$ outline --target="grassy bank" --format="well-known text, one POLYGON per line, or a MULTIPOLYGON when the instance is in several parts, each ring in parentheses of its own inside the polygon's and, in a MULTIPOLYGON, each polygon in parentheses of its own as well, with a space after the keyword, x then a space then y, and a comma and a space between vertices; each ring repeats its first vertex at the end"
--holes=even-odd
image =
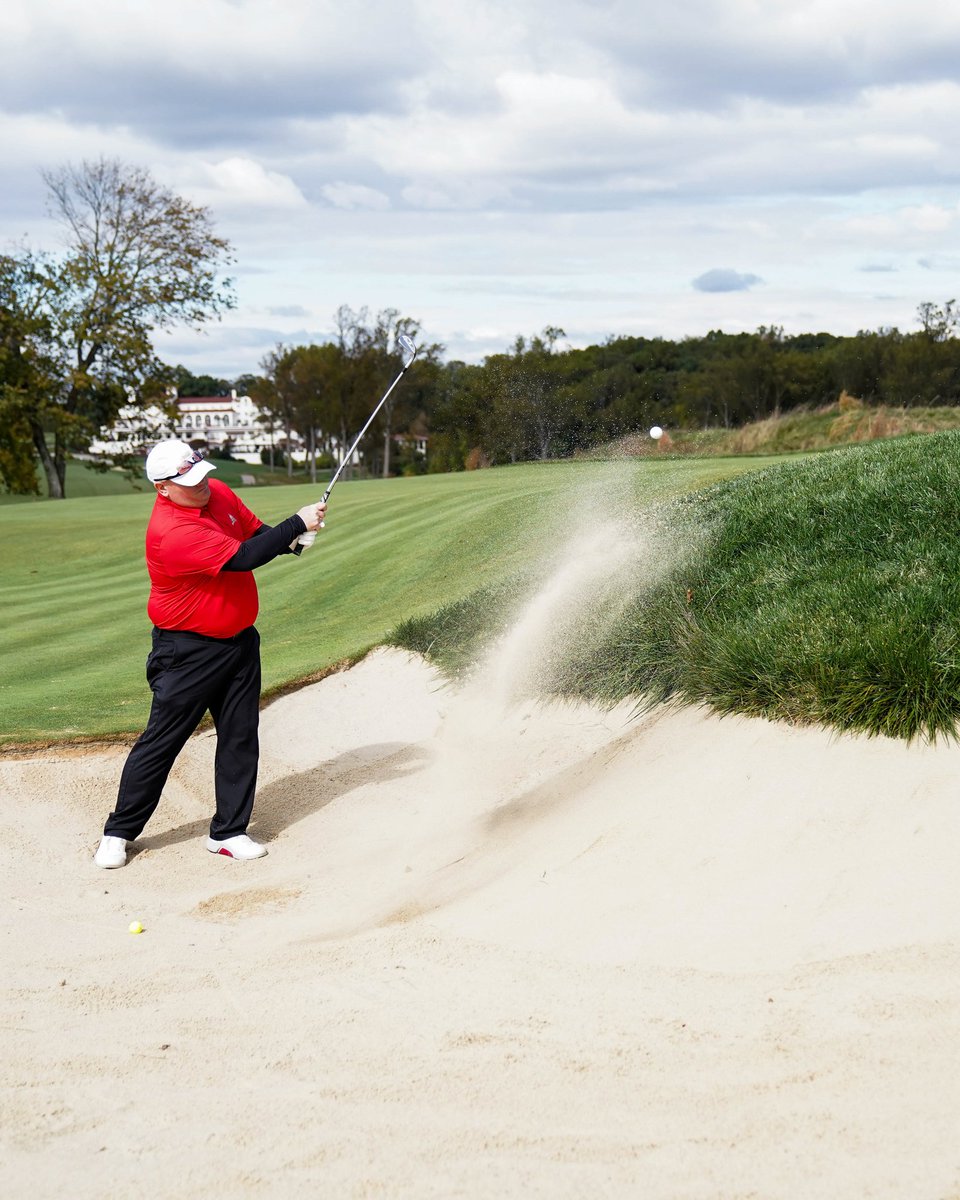
MULTIPOLYGON (((587 594, 579 617, 581 627, 603 629, 589 644, 571 637, 564 653, 546 664, 539 683, 550 691, 609 703, 632 697, 642 704, 663 700, 708 704, 720 712, 740 712, 906 738, 953 735, 960 712, 960 432, 896 439, 789 462, 738 477, 662 506, 656 531, 669 564, 618 605, 605 596, 605 611, 591 612, 587 594)), ((427 617, 405 622, 396 633, 398 643, 429 654, 449 671, 464 670, 516 612, 514 594, 524 585, 532 596, 545 579, 532 575, 513 586, 487 589, 427 617)))
MULTIPOLYGON (((510 579, 546 554, 578 511, 611 495, 630 508, 686 492, 761 464, 748 459, 679 462, 535 464, 466 474, 341 483, 333 495, 327 531, 299 561, 286 557, 259 571, 265 688, 278 689, 309 677, 382 641, 398 622, 463 598, 482 583, 510 579)), ((136 731, 144 726, 150 701, 142 672, 150 635, 145 611, 148 583, 143 558, 143 535, 153 497, 142 493, 0 508, 0 744, 71 740, 136 731)), ((245 491, 245 500, 271 524, 317 496, 317 489, 302 486, 280 491, 245 491)))
POLYGON ((632 434, 600 450, 591 453, 590 457, 644 457, 661 458, 673 455, 721 456, 752 455, 778 455, 834 449, 842 446, 918 434, 927 434, 960 430, 960 409, 950 406, 905 408, 880 405, 868 406, 848 397, 831 404, 815 408, 800 408, 734 429, 713 428, 694 430, 669 430, 658 444, 645 433, 632 434))

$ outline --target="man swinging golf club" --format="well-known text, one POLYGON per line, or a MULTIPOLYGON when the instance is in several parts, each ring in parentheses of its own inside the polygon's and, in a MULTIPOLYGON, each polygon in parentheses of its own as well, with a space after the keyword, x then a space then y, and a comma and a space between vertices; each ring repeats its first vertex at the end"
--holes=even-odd
POLYGON ((308 505, 273 528, 260 521, 224 483, 207 477, 216 467, 182 440, 170 439, 155 445, 146 458, 146 473, 158 493, 146 532, 146 558, 151 584, 147 612, 154 625, 146 673, 154 697, 147 728, 131 750, 122 771, 115 810, 109 815, 94 861, 100 868, 118 868, 126 864, 127 843, 137 838, 155 810, 173 762, 208 709, 216 726, 215 808, 206 845, 209 851, 239 859, 261 858, 268 851, 245 833, 253 809, 259 754, 258 736, 260 680, 259 634, 253 625, 258 613, 258 596, 253 571, 283 553, 299 553, 298 537, 320 529, 327 508, 324 501, 308 505))

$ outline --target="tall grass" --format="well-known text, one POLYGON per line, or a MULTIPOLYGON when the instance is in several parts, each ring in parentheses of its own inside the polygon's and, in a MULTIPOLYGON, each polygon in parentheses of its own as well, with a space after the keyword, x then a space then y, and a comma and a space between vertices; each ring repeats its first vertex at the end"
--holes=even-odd
MULTIPOLYGON (((609 704, 632 698, 640 707, 661 701, 708 704, 721 713, 737 712, 908 739, 954 736, 960 711, 960 432, 852 447, 740 476, 660 507, 660 524, 671 531, 663 546, 673 562, 650 586, 639 586, 599 645, 580 652, 575 644, 546 672, 545 690, 609 704)), ((428 618, 405 622, 395 633, 396 642, 432 655, 447 671, 467 670, 513 612, 508 588, 482 592, 428 618)), ((584 595, 582 619, 588 626, 596 620, 584 595)), ((521 582, 531 591, 543 582, 530 575, 521 582)))
POLYGON ((904 408, 884 405, 868 405, 843 393, 839 401, 819 407, 803 406, 731 429, 717 427, 695 430, 670 430, 660 442, 655 442, 645 434, 630 434, 610 445, 589 453, 587 457, 643 457, 662 458, 668 455, 724 456, 739 455, 778 455, 813 452, 845 445, 917 434, 926 434, 958 430, 960 426, 960 408, 949 406, 904 408))

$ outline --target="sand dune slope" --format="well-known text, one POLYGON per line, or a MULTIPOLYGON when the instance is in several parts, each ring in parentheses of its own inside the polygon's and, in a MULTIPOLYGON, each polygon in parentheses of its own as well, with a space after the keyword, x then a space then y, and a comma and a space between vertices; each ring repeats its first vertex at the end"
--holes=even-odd
POLYGON ((120 750, 0 761, 4 912, 0 1149, 8 1196, 195 1197, 207 1196, 452 1197, 960 1197, 960 1009, 959 750, 844 738, 688 710, 631 720, 627 710, 499 705, 483 682, 454 693, 420 659, 381 650, 352 670, 273 703, 262 715, 263 767, 253 832, 269 842, 269 858, 243 865, 204 852, 214 741, 195 737, 179 761, 157 816, 123 871, 98 872, 89 861, 124 758, 120 750))

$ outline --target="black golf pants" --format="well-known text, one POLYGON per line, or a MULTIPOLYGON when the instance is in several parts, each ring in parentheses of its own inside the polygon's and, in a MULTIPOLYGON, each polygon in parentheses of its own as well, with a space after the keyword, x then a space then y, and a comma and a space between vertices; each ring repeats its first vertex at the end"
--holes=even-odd
POLYGON ((220 840, 245 832, 252 814, 259 756, 260 638, 252 626, 230 639, 216 639, 184 631, 153 630, 153 648, 147 660, 147 679, 154 695, 147 728, 131 750, 121 774, 116 808, 105 823, 104 834, 132 840, 138 836, 156 809, 174 760, 209 709, 216 728, 215 788, 216 810, 210 825, 210 836, 220 840))

